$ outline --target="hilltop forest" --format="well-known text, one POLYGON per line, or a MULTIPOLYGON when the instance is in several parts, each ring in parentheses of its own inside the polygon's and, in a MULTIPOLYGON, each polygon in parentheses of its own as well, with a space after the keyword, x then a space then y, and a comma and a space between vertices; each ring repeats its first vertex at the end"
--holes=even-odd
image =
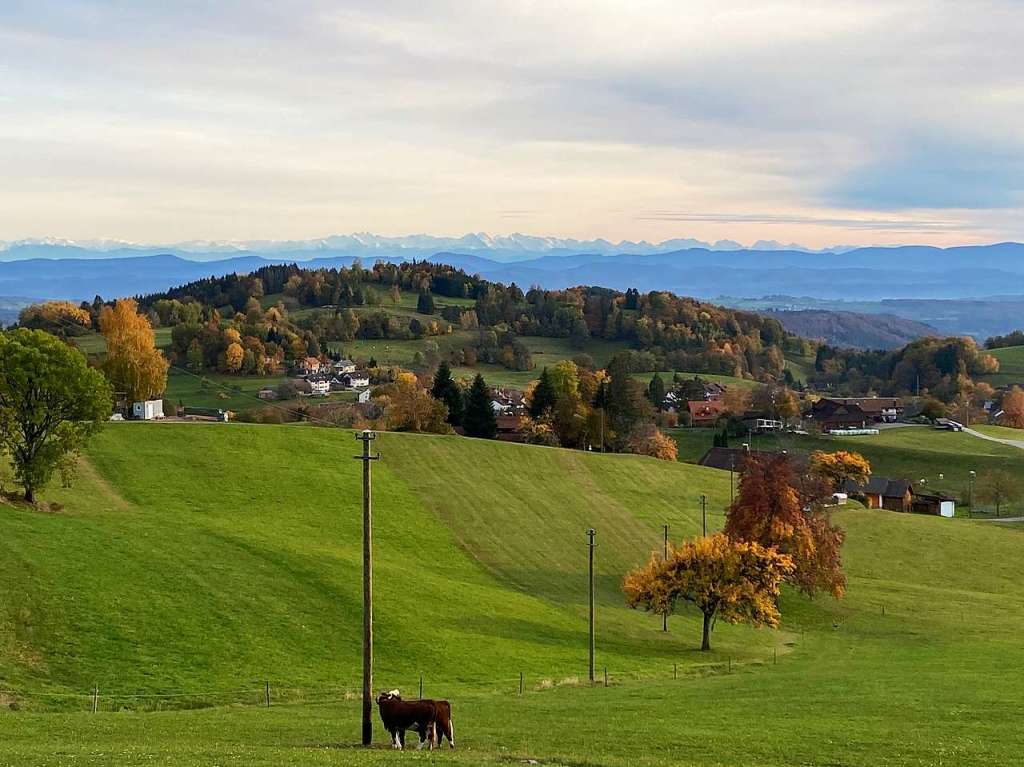
MULTIPOLYGON (((169 328, 171 342, 166 351, 172 364, 199 373, 214 371, 242 376, 280 373, 304 358, 335 354, 341 345, 359 339, 424 340, 424 371, 444 361, 459 369, 485 363, 516 371, 533 371, 537 367, 523 337, 563 338, 584 357, 597 342, 617 342, 620 366, 632 373, 678 371, 784 383, 847 396, 927 394, 949 403, 971 393, 978 378, 997 372, 999 362, 969 339, 925 337, 894 350, 858 350, 817 343, 787 332, 778 320, 755 313, 721 307, 659 290, 646 293, 585 286, 553 291, 496 283, 447 265, 423 261, 307 270, 297 265, 268 265, 250 273, 206 278, 137 299, 154 326, 169 328), (806 360, 801 382, 794 379, 786 358, 806 360), (429 340, 459 333, 459 343, 444 345, 444 352, 429 340), (400 304, 410 294, 415 297, 415 311, 400 304)), ((92 303, 65 304, 58 323, 34 306, 22 311, 21 324, 67 335, 96 324, 105 300, 97 296, 92 303)))

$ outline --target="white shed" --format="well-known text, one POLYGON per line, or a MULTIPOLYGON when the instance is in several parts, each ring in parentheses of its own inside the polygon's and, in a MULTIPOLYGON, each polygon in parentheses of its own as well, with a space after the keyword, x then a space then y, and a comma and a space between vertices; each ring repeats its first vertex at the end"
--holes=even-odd
POLYGON ((162 419, 164 416, 162 399, 153 399, 155 400, 140 401, 134 402, 132 412, 133 418, 140 420, 147 420, 162 419))
POLYGON ((941 517, 953 518, 955 514, 955 502, 952 500, 942 500, 939 505, 939 513, 941 517))

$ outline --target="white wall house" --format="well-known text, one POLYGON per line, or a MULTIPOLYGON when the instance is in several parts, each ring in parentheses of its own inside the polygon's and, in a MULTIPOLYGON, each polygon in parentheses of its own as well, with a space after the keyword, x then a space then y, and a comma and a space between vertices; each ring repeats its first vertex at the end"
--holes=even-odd
POLYGON ((349 389, 361 388, 369 386, 369 378, 368 374, 356 372, 358 373, 350 373, 343 376, 343 382, 349 389))
POLYGON ((327 378, 312 378, 307 380, 310 386, 311 394, 317 396, 327 396, 330 391, 330 380, 327 378))
POLYGON ((160 419, 164 417, 163 406, 163 399, 155 399, 146 401, 138 401, 133 403, 132 412, 133 418, 141 420, 149 420, 160 419))

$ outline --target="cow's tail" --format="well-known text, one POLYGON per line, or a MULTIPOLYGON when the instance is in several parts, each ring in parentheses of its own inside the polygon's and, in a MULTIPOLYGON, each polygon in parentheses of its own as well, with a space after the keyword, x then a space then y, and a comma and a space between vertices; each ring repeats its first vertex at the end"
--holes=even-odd
POLYGON ((454 734, 454 727, 453 720, 451 716, 449 716, 448 727, 448 734, 449 744, 450 748, 455 749, 454 734))

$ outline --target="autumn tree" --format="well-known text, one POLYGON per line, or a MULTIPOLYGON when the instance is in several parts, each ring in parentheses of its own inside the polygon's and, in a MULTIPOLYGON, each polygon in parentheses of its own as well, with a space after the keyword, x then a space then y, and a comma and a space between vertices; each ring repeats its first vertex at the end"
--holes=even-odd
POLYGON ((744 387, 730 385, 726 390, 723 396, 723 407, 729 414, 741 416, 750 408, 752 395, 750 390, 744 387))
POLYGON ((858 453, 850 451, 837 451, 833 452, 813 451, 809 458, 809 464, 810 472, 825 479, 832 491, 837 490, 848 480, 861 484, 867 481, 871 473, 871 466, 867 459, 858 453))
POLYGON ((464 396, 461 388, 453 379, 449 365, 446 361, 442 361, 437 368, 432 382, 431 395, 436 399, 445 404, 447 408, 447 421, 454 426, 461 424, 464 408, 464 396))
POLYGON ((977 499, 984 503, 994 505, 997 517, 1001 515, 1003 506, 1018 500, 1021 496, 1021 484, 1016 475, 1004 470, 995 470, 980 474, 977 478, 977 486, 976 493, 977 499))
POLYGON ((490 393, 482 375, 477 373, 466 397, 466 405, 463 420, 463 428, 468 436, 492 439, 497 435, 497 424, 490 393))
POLYGON ((16 478, 23 488, 26 501, 34 503, 36 491, 44 487, 57 469, 69 476, 77 453, 110 414, 112 397, 110 385, 99 372, 88 367, 82 354, 48 333, 23 329, 0 332, 0 452, 10 456, 16 478))
POLYGON ((91 327, 92 319, 88 311, 68 301, 50 301, 31 305, 21 310, 18 318, 20 327, 32 329, 44 330, 61 338, 65 338, 83 335, 88 332, 91 327))
POLYGON ((942 402, 937 399, 929 397, 922 402, 920 408, 920 415, 934 423, 937 419, 946 417, 946 407, 942 402))
POLYGON ((138 312, 137 303, 132 299, 121 299, 113 307, 105 306, 99 316, 100 330, 106 341, 107 352, 103 364, 103 369, 115 388, 126 393, 130 401, 148 400, 159 396, 166 390, 168 362, 155 345, 155 336, 149 320, 138 312))
POLYGON ((384 415, 389 429, 397 431, 440 433, 450 432, 450 428, 446 420, 446 409, 443 403, 432 397, 428 391, 421 386, 415 374, 404 371, 397 375, 394 382, 386 387, 383 396, 385 404, 384 415))
POLYGON ((727 512, 725 532, 731 539, 755 542, 793 557, 794 568, 789 577, 793 584, 809 595, 823 589, 837 599, 845 592, 846 580, 841 563, 841 548, 844 537, 843 531, 831 524, 821 505, 801 498, 793 468, 786 454, 763 456, 751 455, 743 462, 737 496, 727 512))
POLYGON ((634 608, 641 607, 660 615, 672 614, 679 600, 694 603, 703 615, 701 650, 710 651, 710 635, 716 616, 730 623, 747 623, 751 625, 776 627, 779 622, 778 600, 781 582, 792 572, 793 563, 790 557, 753 542, 735 541, 720 533, 686 542, 678 549, 673 548, 666 559, 654 552, 648 564, 627 574, 623 586, 628 606, 634 608))
POLYGON ((1002 408, 1003 412, 1002 423, 1013 428, 1024 429, 1024 391, 1018 386, 1014 386, 1004 394, 1002 402, 1002 408))
POLYGON ((676 441, 662 433, 654 424, 646 423, 637 427, 630 436, 627 446, 630 452, 649 456, 668 461, 676 461, 678 457, 678 446, 676 441))

